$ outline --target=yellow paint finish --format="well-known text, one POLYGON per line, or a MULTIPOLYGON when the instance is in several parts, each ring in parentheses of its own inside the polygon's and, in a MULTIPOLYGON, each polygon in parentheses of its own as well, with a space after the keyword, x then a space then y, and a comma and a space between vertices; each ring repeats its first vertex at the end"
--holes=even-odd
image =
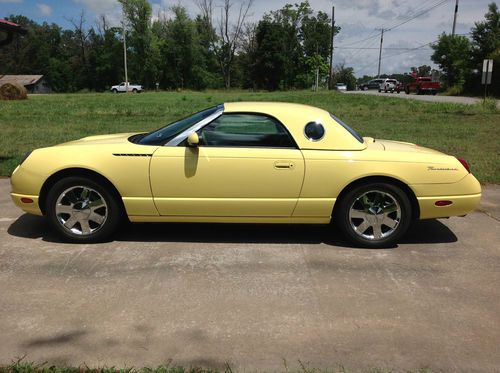
POLYGON ((152 154, 157 147, 132 144, 127 140, 130 134, 123 134, 119 135, 90 137, 53 147, 38 149, 33 152, 20 167, 16 169, 11 178, 12 190, 16 193, 34 195, 39 195, 43 184, 50 176, 62 170, 74 168, 80 168, 96 172, 109 180, 116 188, 122 197, 143 198, 142 206, 132 203, 126 203, 127 213, 147 213, 156 211, 152 198, 149 180, 149 166, 152 154), (120 154, 125 156, 117 156, 113 154, 120 154))
POLYGON ((304 175, 304 162, 301 151, 294 149, 245 148, 200 147, 196 148, 171 147, 161 147, 155 152, 151 161, 151 185, 157 208, 161 215, 229 216, 291 216, 299 197, 304 175), (290 168, 281 168, 288 164, 290 168))
POLYGON ((264 217, 254 216, 249 217, 233 216, 147 216, 129 216, 129 220, 132 222, 171 222, 194 223, 242 223, 246 224, 250 223, 259 224, 327 224, 330 222, 330 218, 323 217, 272 217, 268 216, 264 217))
POLYGON ((336 198, 300 198, 294 211, 293 216, 296 217, 330 217, 333 210, 333 208, 336 198))
POLYGON ((414 191, 416 195, 421 197, 441 195, 458 195, 481 194, 481 186, 477 179, 472 174, 468 174, 463 178, 455 183, 413 184, 409 184, 410 188, 414 191))
POLYGON ((441 217, 460 216, 465 215, 476 208, 480 202, 481 194, 475 194, 471 195, 453 195, 429 197, 417 197, 421 211, 420 214, 420 219, 441 218, 441 217), (453 204, 448 206, 440 206, 442 207, 435 206, 435 202, 441 200, 448 200, 453 202, 453 204))
POLYGON ((127 215, 131 215, 152 216, 159 215, 157 210, 154 204, 152 197, 123 197, 122 200, 126 210, 127 215))
POLYGON ((11 193, 11 197, 16 206, 20 208, 24 211, 31 214, 38 215, 42 215, 42 212, 40 210, 38 203, 38 196, 28 195, 24 195, 15 193, 11 193), (21 202, 21 198, 29 198, 33 200, 33 203, 25 203, 21 202))

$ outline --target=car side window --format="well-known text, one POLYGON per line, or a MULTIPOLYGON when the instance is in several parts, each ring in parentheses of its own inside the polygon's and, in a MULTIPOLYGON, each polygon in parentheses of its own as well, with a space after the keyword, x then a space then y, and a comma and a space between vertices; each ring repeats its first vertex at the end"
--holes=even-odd
POLYGON ((219 147, 268 147, 272 148, 295 147, 295 144, 287 131, 282 124, 273 118, 264 115, 254 114, 236 114, 224 114, 203 128, 200 133, 201 143, 204 146, 219 147))

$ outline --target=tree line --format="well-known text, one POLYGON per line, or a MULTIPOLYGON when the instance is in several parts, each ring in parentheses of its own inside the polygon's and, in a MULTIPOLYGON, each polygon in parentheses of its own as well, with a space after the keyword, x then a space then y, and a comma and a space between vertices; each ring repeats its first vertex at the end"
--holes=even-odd
MULTIPOLYGON (((170 15, 153 14, 149 0, 119 0, 124 13, 130 82, 140 84, 149 89, 181 89, 234 88, 274 90, 311 88, 318 72, 320 86, 326 86, 329 70, 330 43, 332 36, 331 18, 325 12, 313 10, 308 1, 286 5, 265 15, 255 23, 247 20, 254 0, 218 0, 195 0, 200 12, 192 17, 182 5, 170 7, 170 15)), ((88 28, 83 10, 78 18, 70 20, 71 27, 64 29, 56 24, 38 23, 21 15, 6 18, 29 29, 27 36, 16 36, 14 42, 0 50, 1 74, 43 74, 55 92, 72 92, 84 90, 103 91, 124 80, 123 53, 124 27, 111 24, 106 16, 100 16, 97 22, 88 28)), ((451 93, 481 94, 482 61, 486 58, 494 59, 494 70, 490 93, 500 97, 500 11, 495 3, 490 3, 484 20, 476 22, 468 35, 441 34, 431 46, 434 50, 431 60, 441 69, 443 86, 451 93)), ((335 67, 333 83, 339 82, 346 83, 349 90, 374 77, 366 75, 356 81, 353 68, 340 64, 335 67)), ((410 68, 421 76, 428 76, 432 70, 429 65, 410 68)), ((407 74, 380 75, 395 78, 406 84, 413 78, 407 74)), ((334 33, 338 34, 341 28, 335 27, 334 33)))
MULTIPOLYGON (((160 89, 246 88, 275 90, 310 88, 313 84, 318 70, 321 84, 325 84, 328 74, 328 65, 332 32, 330 16, 322 11, 315 12, 307 1, 292 5, 288 4, 280 9, 267 13, 258 22, 250 23, 248 17, 253 0, 236 3, 231 0, 222 0, 222 4, 216 8, 213 0, 197 0, 199 13, 192 18, 182 5, 173 6, 168 17, 163 14, 153 15, 150 3, 146 0, 119 0, 124 11, 125 28, 111 24, 105 15, 100 16, 96 24, 88 27, 83 11, 77 19, 70 20, 72 27, 64 29, 56 24, 38 23, 21 15, 14 15, 6 18, 25 27, 28 31, 27 36, 17 37, 14 42, 0 50, 0 65, 4 74, 43 74, 55 92, 72 92, 84 90, 103 91, 124 80, 123 51, 124 28, 127 44, 129 81, 153 90, 158 83, 160 89)), ((335 34, 341 29, 336 27, 335 34)))
POLYGON ((485 87, 480 84, 484 59, 493 59, 494 65, 492 80, 489 89, 490 93, 496 96, 500 96, 500 11, 496 3, 490 3, 484 20, 476 22, 467 36, 459 35, 441 34, 436 43, 431 46, 434 51, 432 58, 433 62, 439 66, 443 74, 443 79, 447 89, 454 94, 466 93, 473 94, 480 94, 485 87))

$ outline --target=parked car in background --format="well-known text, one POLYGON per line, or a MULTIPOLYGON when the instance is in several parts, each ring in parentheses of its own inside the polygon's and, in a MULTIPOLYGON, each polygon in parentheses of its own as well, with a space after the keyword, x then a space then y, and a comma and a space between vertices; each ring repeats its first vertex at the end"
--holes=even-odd
POLYGON ((358 87, 362 90, 377 89, 377 91, 380 87, 380 86, 384 81, 384 79, 373 79, 365 83, 363 83, 358 87))
POLYGON ((347 91, 347 85, 344 83, 336 83, 335 89, 338 91, 347 91))
POLYGON ((441 86, 439 81, 435 81, 430 77, 417 77, 414 81, 405 85, 405 94, 409 94, 414 91, 417 95, 424 94, 430 94, 434 95, 440 90, 441 86))
MULTIPOLYGON (((112 86, 111 88, 111 92, 116 93, 122 92, 126 92, 126 82, 123 82, 118 85, 112 86)), ((141 85, 139 85, 128 83, 128 92, 138 93, 142 92, 143 88, 141 85)))
POLYGON ((382 83, 380 85, 378 91, 388 93, 386 92, 394 93, 397 89, 399 86, 399 84, 397 80, 393 79, 384 79, 382 83))

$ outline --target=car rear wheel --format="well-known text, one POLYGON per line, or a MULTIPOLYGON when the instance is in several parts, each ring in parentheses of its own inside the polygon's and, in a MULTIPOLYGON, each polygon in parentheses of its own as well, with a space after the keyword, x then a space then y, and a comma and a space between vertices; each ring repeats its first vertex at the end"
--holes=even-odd
POLYGON ((69 241, 81 243, 99 242, 107 238, 116 231, 121 219, 121 209, 116 197, 105 187, 90 179, 79 177, 68 177, 57 182, 48 193, 46 205, 47 216, 51 223, 64 238, 69 241))
POLYGON ((393 247, 409 227, 411 222, 411 206, 408 196, 399 187, 385 183, 373 183, 359 186, 352 189, 342 197, 335 211, 334 220, 339 226, 345 237, 352 243, 358 246, 373 248, 393 247))
POLYGON ((113 89, 112 92, 112 93, 116 93, 114 94, 118 93, 118 90, 117 89, 113 89))

